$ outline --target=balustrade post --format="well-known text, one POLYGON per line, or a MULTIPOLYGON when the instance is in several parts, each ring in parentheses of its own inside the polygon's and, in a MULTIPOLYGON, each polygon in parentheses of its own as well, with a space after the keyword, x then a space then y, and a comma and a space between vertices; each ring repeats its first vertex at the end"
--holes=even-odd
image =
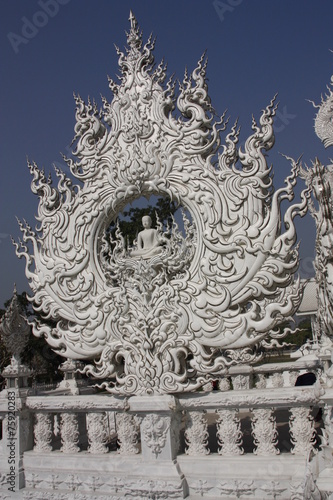
POLYGON ((220 446, 218 453, 222 455, 229 456, 241 455, 245 452, 241 446, 243 441, 242 438, 242 432, 240 426, 240 422, 237 416, 238 411, 233 409, 225 409, 221 410, 218 410, 217 413, 219 417, 217 423, 217 431, 218 443, 220 446))
POLYGON ((257 376, 256 382, 255 383, 255 387, 258 389, 265 389, 267 385, 267 383, 266 378, 264 373, 259 373, 257 376))
POLYGON ((218 385, 219 390, 223 392, 228 391, 231 389, 231 384, 229 378, 225 377, 219 380, 218 385))
POLYGON ((61 420, 61 425, 60 423, 61 433, 61 441, 62 445, 61 450, 64 453, 75 453, 79 451, 78 440, 79 434, 77 414, 73 413, 65 412, 60 414, 61 420))
POLYGON ((49 413, 37 412, 39 413, 35 413, 35 418, 36 422, 34 428, 34 432, 35 442, 34 451, 39 452, 48 452, 52 451, 51 438, 52 440, 52 425, 51 414, 49 413))
POLYGON ((299 373, 300 372, 296 370, 293 370, 289 371, 289 383, 291 387, 295 386, 297 378, 298 378, 299 373))
POLYGON ((87 413, 86 416, 87 428, 88 440, 89 444, 88 451, 93 454, 103 453, 107 453, 108 449, 106 445, 106 417, 105 413, 87 413))
POLYGON ((249 389, 253 387, 253 368, 248 365, 238 365, 229 369, 229 373, 231 377, 233 388, 235 390, 245 390, 249 389))
POLYGON ((279 454, 280 452, 277 446, 277 436, 276 421, 273 415, 273 410, 268 408, 264 409, 261 408, 252 410, 253 414, 252 421, 252 434, 254 439, 254 443, 256 447, 253 454, 265 456, 279 454))
POLYGON ((284 386, 284 378, 282 373, 280 372, 276 372, 272 374, 270 378, 271 382, 273 388, 280 388, 284 386))
POLYGON ((165 460, 172 460, 176 459, 179 446, 179 434, 181 418, 181 413, 178 409, 178 402, 173 396, 165 395, 157 395, 153 397, 146 396, 132 397, 129 402, 131 411, 136 413, 140 423, 141 447, 143 458, 148 461, 165 460))
POLYGON ((139 453, 138 437, 139 433, 138 421, 136 420, 134 416, 128 413, 116 413, 116 427, 117 431, 119 448, 118 450, 119 454, 130 455, 139 453))
POLYGON ((324 428, 322 429, 323 437, 323 445, 333 448, 333 407, 329 405, 326 404, 324 408, 323 413, 324 428))
POLYGON ((205 413, 204 411, 192 411, 188 413, 188 424, 185 432, 185 436, 187 447, 184 452, 188 455, 206 455, 210 453, 208 446, 208 425, 205 413))
POLYGON ((310 409, 306 407, 297 407, 289 409, 291 414, 289 421, 289 427, 290 431, 291 441, 294 446, 291 450, 291 453, 296 454, 307 455, 309 451, 313 449, 314 444, 315 440, 315 433, 313 417, 310 414, 310 409))

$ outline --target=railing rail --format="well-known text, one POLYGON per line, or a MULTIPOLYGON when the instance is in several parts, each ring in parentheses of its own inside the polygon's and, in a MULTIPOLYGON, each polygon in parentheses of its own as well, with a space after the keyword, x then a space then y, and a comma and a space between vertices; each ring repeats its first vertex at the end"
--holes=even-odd
POLYGON ((92 453, 107 453, 116 448, 109 443, 118 441, 118 454, 136 454, 140 452, 140 443, 143 439, 144 419, 147 423, 148 415, 155 415, 158 420, 168 414, 173 421, 173 430, 179 442, 177 453, 185 453, 189 455, 209 454, 208 436, 219 444, 218 454, 243 454, 243 444, 244 432, 252 436, 253 444, 249 447, 256 454, 275 454, 289 449, 293 453, 307 454, 314 446, 316 432, 313 414, 318 411, 320 392, 317 385, 306 387, 220 391, 173 396, 166 396, 168 400, 167 406, 161 409, 157 406, 149 407, 149 401, 153 402, 155 397, 143 397, 119 398, 109 395, 47 396, 27 396, 26 407, 34 413, 34 451, 43 453, 58 449, 61 440, 60 451, 64 453, 76 453, 82 450, 92 453), (284 450, 278 449, 279 429, 284 431, 284 450), (313 406, 318 408, 313 413, 313 406))

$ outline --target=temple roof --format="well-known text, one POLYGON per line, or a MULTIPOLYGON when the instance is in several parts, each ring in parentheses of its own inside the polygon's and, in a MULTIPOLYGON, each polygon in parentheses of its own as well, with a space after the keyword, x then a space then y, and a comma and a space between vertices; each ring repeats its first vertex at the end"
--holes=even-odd
POLYGON ((317 289, 318 287, 315 278, 310 278, 305 285, 303 294, 303 298, 299 308, 296 314, 297 316, 306 315, 316 314, 318 306, 317 299, 317 289))

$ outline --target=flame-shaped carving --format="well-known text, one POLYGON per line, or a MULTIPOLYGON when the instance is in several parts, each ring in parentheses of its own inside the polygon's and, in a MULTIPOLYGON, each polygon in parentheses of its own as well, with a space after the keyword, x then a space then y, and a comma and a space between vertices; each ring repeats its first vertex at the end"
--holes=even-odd
POLYGON ((76 97, 75 154, 78 160, 67 159, 72 174, 82 182, 82 186, 74 186, 62 172, 55 170, 59 180, 57 190, 34 163, 29 165, 33 177, 32 190, 40 197, 38 217, 39 225, 35 232, 26 224, 20 223, 23 236, 22 245, 17 244, 17 254, 26 258, 26 274, 29 279, 37 309, 47 317, 58 321, 55 329, 43 323, 34 326, 34 335, 44 335, 48 343, 67 357, 75 359, 100 359, 86 369, 93 376, 112 380, 103 383, 110 392, 123 394, 176 392, 198 388, 213 374, 223 373, 228 365, 250 358, 249 350, 256 347, 282 319, 294 313, 299 304, 301 296, 298 283, 292 280, 298 265, 294 217, 306 213, 308 192, 303 192, 300 203, 290 206, 281 221, 280 205, 283 200, 292 200, 300 163, 292 161, 292 170, 283 188, 273 191, 271 172, 264 155, 274 144, 273 121, 276 109, 274 98, 262 114, 258 125, 253 118, 253 132, 242 150, 237 147, 239 132, 235 123, 220 153, 217 167, 212 161, 220 146, 220 131, 226 128, 225 116, 215 123, 205 80, 206 61, 203 56, 190 76, 186 73, 177 97, 173 80, 165 84, 166 70, 163 62, 154 70, 151 39, 144 45, 135 19, 131 15, 131 27, 127 37, 128 47, 125 55, 117 48, 122 79, 119 84, 109 80, 114 96, 111 104, 103 97, 104 111, 98 112, 96 105, 76 97), (105 230, 130 201, 153 194, 168 197, 189 212, 193 223, 188 220, 185 241, 175 236, 168 247, 172 254, 163 253, 148 260, 122 258, 121 236, 106 262, 105 230))

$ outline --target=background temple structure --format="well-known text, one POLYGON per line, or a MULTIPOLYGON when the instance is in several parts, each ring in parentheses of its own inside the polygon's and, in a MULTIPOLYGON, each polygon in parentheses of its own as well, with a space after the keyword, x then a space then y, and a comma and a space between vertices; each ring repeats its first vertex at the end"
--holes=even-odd
MULTIPOLYGON (((166 64, 154 65, 152 37, 145 45, 136 20, 131 12, 126 52, 119 51, 120 83, 109 80, 113 101, 103 98, 103 108, 76 95, 75 159, 66 159, 72 177, 55 168, 57 187, 34 162, 28 164, 32 177, 31 189, 39 198, 38 225, 35 230, 26 222, 19 222, 23 240, 15 244, 18 257, 26 258, 26 273, 31 289, 31 303, 43 320, 32 321, 33 335, 43 338, 63 359, 63 380, 55 389, 28 385, 29 370, 19 360, 29 328, 14 298, 0 326, 14 358, 3 374, 8 384, 0 394, 2 429, 0 465, 0 498, 49 499, 184 498, 333 499, 333 388, 332 347, 333 295, 332 166, 322 166, 317 158, 309 168, 290 158, 291 169, 283 187, 273 187, 273 172, 264 154, 274 146, 275 97, 264 109, 244 147, 238 146, 239 124, 229 125, 225 114, 217 120, 207 91, 205 55, 190 75, 187 70, 177 92, 175 80, 166 81, 166 64), (308 287, 296 275, 299 263, 295 216, 304 216, 309 209, 317 226, 315 271, 318 309, 314 322, 315 338, 310 355, 282 363, 265 363, 265 357, 271 348, 282 348, 287 331, 280 327, 298 311, 308 287), (146 216, 136 243, 121 230, 119 220, 126 205, 135 201, 155 195, 179 207, 167 224, 157 216, 155 227, 146 216), (307 184, 295 202, 294 189, 298 178, 307 184), (316 384, 299 385, 302 376, 312 374, 316 384)), ((333 143, 332 120, 333 92, 329 93, 318 107, 315 132, 327 147, 333 143)))

